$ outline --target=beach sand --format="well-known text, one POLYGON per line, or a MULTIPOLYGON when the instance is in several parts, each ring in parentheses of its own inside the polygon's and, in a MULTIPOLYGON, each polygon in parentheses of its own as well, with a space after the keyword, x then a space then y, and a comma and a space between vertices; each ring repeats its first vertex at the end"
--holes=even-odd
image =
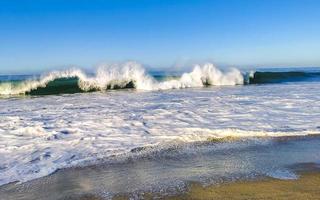
MULTIPOLYGON (((299 179, 293 180, 283 180, 271 178, 267 178, 256 180, 246 181, 242 181, 219 185, 214 185, 205 187, 197 183, 192 183, 189 189, 186 193, 164 198, 170 200, 186 199, 203 200, 215 199, 224 200, 235 199, 233 200, 264 199, 273 200, 285 199, 304 200, 311 199, 313 200, 320 199, 320 170, 309 169, 299 174, 299 179)), ((152 194, 146 194, 143 199, 152 199, 156 196, 152 194)), ((123 199, 129 199, 125 196, 119 196, 114 198, 118 200, 123 199)))
POLYGON ((247 181, 239 182, 217 186, 204 187, 199 184, 192 184, 189 191, 185 194, 179 195, 174 197, 168 198, 172 200, 179 199, 232 199, 236 200, 253 199, 295 199, 299 200, 314 199, 320 199, 320 173, 314 173, 306 173, 302 174, 298 180, 291 180, 267 179, 256 181, 247 181))

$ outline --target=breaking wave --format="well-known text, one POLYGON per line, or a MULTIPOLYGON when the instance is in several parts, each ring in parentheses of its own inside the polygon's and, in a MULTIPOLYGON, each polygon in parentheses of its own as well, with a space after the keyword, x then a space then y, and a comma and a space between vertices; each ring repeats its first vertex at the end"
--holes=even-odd
POLYGON ((228 71, 223 71, 215 67, 213 64, 209 63, 202 65, 196 65, 191 72, 182 74, 181 76, 153 76, 147 73, 141 65, 135 62, 129 62, 122 65, 116 65, 101 67, 92 76, 79 69, 71 69, 63 71, 54 71, 43 75, 39 78, 19 81, 0 81, 0 96, 23 95, 39 95, 62 94, 67 94, 97 91, 104 91, 112 89, 118 89, 133 88, 137 90, 143 90, 147 91, 189 88, 209 86, 236 85, 253 84, 276 83, 295 81, 302 81, 308 79, 316 79, 320 80, 320 72, 249 72, 243 73, 237 69, 233 68, 228 71))
POLYGON ((236 69, 232 69, 227 72, 223 72, 211 64, 206 64, 202 66, 196 65, 192 72, 182 74, 182 76, 169 80, 158 81, 152 76, 146 73, 144 68, 140 65, 131 61, 121 66, 116 66, 100 67, 97 71, 95 75, 91 76, 78 69, 72 69, 64 71, 54 71, 42 76, 38 79, 32 80, 9 82, 0 83, 0 95, 17 95, 21 94, 40 95, 50 94, 73 93, 95 91, 102 91, 112 89, 134 88, 138 90, 159 90, 174 89, 196 87, 200 87, 208 85, 235 85, 244 84, 244 78, 240 71, 236 69))

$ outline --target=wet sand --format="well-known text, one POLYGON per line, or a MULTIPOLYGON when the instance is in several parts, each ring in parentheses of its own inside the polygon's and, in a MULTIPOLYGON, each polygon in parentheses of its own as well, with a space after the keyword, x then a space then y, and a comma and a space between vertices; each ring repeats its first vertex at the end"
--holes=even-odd
MULTIPOLYGON (((305 200, 310 199, 315 200, 320 199, 320 173, 319 166, 315 166, 314 164, 305 164, 302 166, 296 166, 296 171, 300 171, 298 180, 283 180, 271 178, 267 178, 256 180, 246 181, 242 181, 219 185, 203 186, 201 184, 195 183, 190 184, 189 190, 185 193, 174 196, 160 198, 160 199, 177 200, 183 199, 204 200, 209 200, 213 199, 226 200, 232 199, 233 200, 263 199, 274 200, 284 199, 305 200)), ((152 199, 157 195, 151 194, 146 194, 143 199, 152 199)), ((117 200, 129 198, 125 196, 119 196, 114 198, 117 200)))
POLYGON ((299 199, 303 200, 310 199, 320 199, 320 172, 314 173, 306 173, 302 174, 298 180, 289 180, 267 179, 257 181, 253 181, 239 182, 218 186, 214 186, 204 187, 198 184, 192 184, 189 191, 185 194, 169 198, 173 200, 178 199, 227 199, 241 200, 248 199, 273 199, 277 200, 282 199, 299 199))
MULTIPOLYGON (((265 177, 254 180, 245 180, 217 185, 204 186, 198 183, 190 183, 189 188, 186 192, 169 196, 163 196, 163 194, 154 193, 148 193, 137 195, 128 194, 124 195, 118 195, 113 198, 114 200, 137 199, 157 199, 178 200, 182 199, 201 200, 209 200, 213 199, 226 200, 243 200, 254 199, 265 200, 263 199, 279 200, 283 199, 306 200, 310 199, 315 200, 320 199, 320 170, 319 165, 312 163, 303 164, 294 166, 295 170, 298 174, 300 178, 293 180, 283 180, 265 177)), ((74 195, 64 198, 58 198, 56 199, 81 200, 104 200, 105 198, 98 195, 87 193, 89 194, 74 195)), ((2 200, 1 195, 0 198, 2 200)))

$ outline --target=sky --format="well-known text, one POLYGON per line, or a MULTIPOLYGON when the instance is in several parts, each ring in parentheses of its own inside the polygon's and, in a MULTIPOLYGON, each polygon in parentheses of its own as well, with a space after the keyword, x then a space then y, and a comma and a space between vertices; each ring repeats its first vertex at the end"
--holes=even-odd
POLYGON ((11 72, 42 71, 67 66, 92 67, 100 63, 119 62, 130 60, 134 60, 154 68, 162 68, 186 65, 192 63, 209 61, 224 66, 320 66, 320 0, 315 0, 0 0, 0 73, 11 72))

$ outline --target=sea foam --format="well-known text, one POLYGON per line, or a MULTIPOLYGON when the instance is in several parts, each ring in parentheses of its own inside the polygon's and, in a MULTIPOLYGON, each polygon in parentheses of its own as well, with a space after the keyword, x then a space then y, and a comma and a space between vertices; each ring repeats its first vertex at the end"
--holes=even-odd
MULTIPOLYGON (((15 181, 23 182, 51 174, 58 169, 82 165, 99 163, 128 156, 140 149, 151 149, 155 151, 171 144, 181 144, 212 141, 227 141, 231 138, 230 147, 234 139, 303 136, 320 134, 319 114, 320 104, 319 83, 302 84, 263 85, 248 87, 204 87, 181 90, 165 90, 161 92, 146 92, 122 91, 106 93, 82 93, 70 95, 53 95, 34 98, 0 98, 0 185, 15 181)), ((199 74, 211 68, 205 69, 201 66, 194 74, 187 74, 186 80, 194 79, 199 80, 199 74)), ((222 83, 235 75, 222 74, 218 83, 222 83)), ((129 73, 125 77, 139 76, 144 73, 137 74, 129 73)), ((124 73, 113 73, 113 79, 119 80, 118 75, 124 73)), ((232 83, 237 83, 238 79, 231 78, 232 83)), ((179 81, 186 83, 182 75, 179 81)))
POLYGON ((37 79, 28 80, 20 82, 13 82, 0 83, 0 95, 14 95, 25 94, 37 89, 46 87, 51 82, 60 79, 77 78, 78 80, 76 87, 83 91, 103 91, 108 89, 125 88, 129 85, 138 90, 147 90, 145 91, 175 89, 195 87, 202 87, 208 85, 239 85, 244 84, 244 75, 237 69, 233 68, 226 72, 224 72, 214 66, 213 64, 209 63, 202 65, 196 65, 192 72, 182 74, 182 76, 173 80, 156 81, 151 75, 147 74, 144 68, 139 63, 133 62, 128 62, 121 65, 111 65, 99 67, 95 74, 96 75, 89 75, 79 69, 71 69, 63 71, 54 71, 41 75, 41 77, 37 79))

